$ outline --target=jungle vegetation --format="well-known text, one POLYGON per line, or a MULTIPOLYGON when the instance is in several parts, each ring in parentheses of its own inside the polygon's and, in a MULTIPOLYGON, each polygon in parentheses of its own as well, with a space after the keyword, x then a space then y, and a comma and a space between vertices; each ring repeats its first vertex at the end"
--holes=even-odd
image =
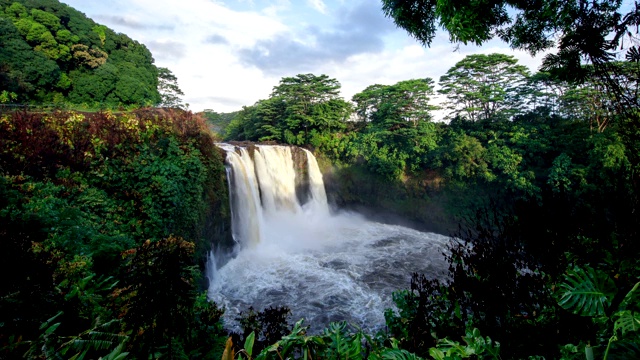
MULTIPOLYGON (((0 267, 0 356, 10 359, 88 358, 265 359, 304 358, 347 359, 486 359, 627 359, 640 357, 640 245, 638 241, 640 146, 638 99, 640 60, 635 45, 616 55, 623 40, 629 41, 640 18, 637 7, 622 13, 620 1, 565 2, 505 1, 460 3, 447 0, 383 1, 383 11, 426 45, 438 25, 450 32, 452 41, 479 43, 497 35, 515 47, 535 52, 557 45, 540 72, 532 73, 505 54, 470 55, 436 80, 446 102, 435 105, 436 79, 420 78, 369 86, 348 101, 339 97, 340 82, 326 75, 304 74, 282 78, 269 97, 232 114, 142 108, 131 112, 10 111, 0 107, 0 267), (449 248, 450 279, 429 279, 414 273, 408 287, 393 294, 397 309, 385 312, 386 330, 369 335, 344 323, 332 323, 320 334, 307 334, 303 320, 290 324, 287 307, 247 310, 240 320, 244 333, 229 336, 220 320, 223 311, 205 298, 204 264, 212 241, 228 241, 224 225, 229 212, 223 160, 208 126, 229 140, 264 141, 308 147, 333 168, 335 200, 342 205, 359 204, 390 210, 428 226, 433 208, 456 225, 449 248), (437 111, 445 113, 445 122, 434 121, 437 111)), ((159 87, 179 95, 172 73, 155 67, 146 47, 90 21, 71 8, 52 0, 0 1, 2 100, 38 103, 55 101, 123 105, 177 104, 175 96, 160 97, 159 87), (133 91, 129 84, 149 84, 133 91)))
POLYGON ((619 2, 598 0, 577 8, 570 3, 550 2, 548 12, 534 12, 534 5, 517 2, 497 2, 493 8, 483 3, 456 6, 452 1, 383 1, 383 11, 418 39, 428 45, 437 24, 450 32, 453 41, 482 43, 494 36, 534 53, 555 45, 547 34, 558 32, 558 52, 548 55, 540 72, 532 74, 511 56, 495 54, 467 56, 439 78, 439 92, 447 99, 440 105, 430 101, 436 93, 433 78, 407 80, 391 85, 371 85, 347 102, 333 96, 337 81, 322 75, 304 74, 281 80, 269 97, 243 109, 226 128, 226 139, 281 142, 314 148, 335 166, 347 201, 397 210, 405 216, 425 220, 418 207, 439 208, 460 225, 449 247, 450 280, 429 279, 414 273, 409 289, 394 294, 399 311, 386 313, 389 336, 398 341, 399 347, 420 356, 459 358, 469 356, 498 357, 491 350, 463 355, 436 351, 442 339, 471 338, 475 328, 501 345, 501 358, 591 358, 634 358, 640 354, 638 285, 640 278, 638 233, 638 178, 640 146, 638 139, 638 82, 640 67, 632 29, 639 21, 636 7, 621 15, 619 2), (295 94, 315 94, 324 87, 326 95, 289 97, 291 85, 299 87, 295 94), (433 122, 437 107, 446 114, 446 122, 433 122), (623 53, 615 53, 625 39, 631 43, 623 53), (517 10, 513 20, 506 9, 517 10))
POLYGON ((156 67, 151 52, 142 44, 93 21, 80 12, 56 0, 1 0, 0 6, 0 88, 2 92, 1 103, 34 104, 54 104, 60 106, 67 104, 83 105, 87 108, 103 108, 123 106, 153 106, 174 107, 182 105, 179 96, 183 93, 177 86, 177 80, 169 69, 156 67))
POLYGON ((202 119, 187 112, 150 109, 131 113, 5 112, 0 116, 0 238, 0 265, 4 274, 0 289, 0 354, 5 358, 119 358, 125 353, 134 358, 146 358, 150 356, 188 354, 193 358, 211 358, 216 350, 221 355, 223 342, 215 346, 222 331, 219 319, 222 312, 206 300, 202 275, 212 239, 226 236, 216 232, 223 214, 229 211, 222 158, 202 119))

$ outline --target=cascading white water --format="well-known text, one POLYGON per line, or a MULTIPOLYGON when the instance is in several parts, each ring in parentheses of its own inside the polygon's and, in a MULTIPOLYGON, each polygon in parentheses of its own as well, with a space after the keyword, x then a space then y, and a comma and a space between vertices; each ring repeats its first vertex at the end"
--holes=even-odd
POLYGON ((240 154, 236 153, 233 147, 224 147, 227 152, 227 161, 231 168, 228 174, 232 205, 232 233, 235 241, 246 245, 255 245, 261 242, 263 225, 262 224, 263 219, 258 187, 256 182, 254 166, 247 150, 243 148, 239 148, 240 154))
POLYGON ((286 211, 293 213, 297 213, 300 209, 296 196, 295 189, 295 173, 291 151, 290 147, 280 146, 257 146, 257 150, 254 155, 255 166, 261 191, 261 195, 262 205, 265 210, 266 216, 279 212, 286 211))
POLYGON ((308 150, 304 149, 307 158, 309 182, 311 198, 314 201, 310 201, 308 207, 312 208, 311 212, 315 214, 316 213, 327 216, 329 211, 327 198, 324 186, 324 181, 316 160, 312 153, 308 150))
POLYGON ((233 234, 241 249, 236 256, 216 271, 209 290, 210 298, 226 307, 225 320, 231 326, 237 325, 236 316, 250 306, 258 310, 271 306, 289 306, 295 321, 303 316, 315 331, 334 321, 347 320, 363 328, 374 329, 384 325, 384 309, 392 307, 391 296, 392 291, 409 286, 411 272, 425 273, 432 277, 444 276, 446 267, 442 254, 447 238, 440 235, 420 232, 404 227, 367 221, 358 214, 348 213, 330 214, 322 177, 315 158, 306 149, 308 190, 307 203, 299 204, 296 190, 296 173, 290 147, 257 145, 252 158, 246 149, 225 145, 219 145, 227 151, 227 162, 231 169, 231 180, 233 234))
POLYGON ((208 255, 207 262, 205 268, 205 275, 210 284, 217 278, 217 261, 215 255, 213 251, 210 251, 208 255))

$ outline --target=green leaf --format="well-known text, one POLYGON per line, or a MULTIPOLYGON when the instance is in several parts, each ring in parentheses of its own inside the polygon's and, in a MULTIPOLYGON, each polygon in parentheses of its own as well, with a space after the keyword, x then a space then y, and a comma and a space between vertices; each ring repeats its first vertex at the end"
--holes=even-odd
POLYGON ((386 360, 421 360, 421 358, 416 355, 405 350, 393 349, 385 349, 381 354, 381 359, 386 360))
POLYGON ((435 348, 430 348, 429 351, 429 355, 436 360, 443 360, 445 359, 445 355, 443 351, 439 349, 435 348))
MULTIPOLYGON (((50 318, 42 324, 41 323, 40 330, 46 329, 45 328, 47 327, 57 318, 63 314, 63 312, 61 311, 54 316, 50 318)), ((56 328, 58 324, 59 325, 58 323, 56 326, 56 328)), ((49 334, 49 332, 46 333, 49 334)))
POLYGON ((626 295, 620 305, 620 309, 622 310, 631 308, 635 306, 635 307, 639 306, 640 302, 640 291, 637 290, 640 286, 640 282, 639 282, 635 284, 635 285, 626 295))
POLYGON ((46 329, 45 334, 48 335, 52 334, 60 325, 62 323, 55 323, 46 329))
POLYGON ((124 342, 122 342, 107 355, 101 359, 104 360, 121 360, 127 357, 129 353, 127 352, 123 352, 124 348, 124 342))
POLYGON ((605 310, 609 307, 616 292, 615 286, 610 277, 603 273, 596 271, 591 268, 587 267, 583 269, 577 267, 569 271, 565 277, 564 282, 559 285, 560 289, 558 304, 565 309, 582 316, 601 316, 605 315, 605 310))
POLYGON ((640 328, 640 314, 637 312, 629 310, 626 310, 615 313, 613 316, 617 318, 614 323, 614 330, 616 331, 620 330, 623 336, 630 332, 637 332, 640 328))
POLYGON ((86 350, 82 352, 75 355, 68 360, 83 360, 86 355, 88 351, 89 350, 86 350))
POLYGON ((244 344, 244 349, 249 357, 250 359, 252 356, 252 351, 254 343, 255 337, 255 332, 251 332, 247 337, 244 344))
POLYGON ((330 324, 328 328, 324 330, 324 337, 326 338, 328 345, 335 353, 335 357, 340 358, 357 359, 362 357, 361 353, 362 333, 350 334, 347 328, 347 324, 344 320, 343 322, 335 322, 330 324))

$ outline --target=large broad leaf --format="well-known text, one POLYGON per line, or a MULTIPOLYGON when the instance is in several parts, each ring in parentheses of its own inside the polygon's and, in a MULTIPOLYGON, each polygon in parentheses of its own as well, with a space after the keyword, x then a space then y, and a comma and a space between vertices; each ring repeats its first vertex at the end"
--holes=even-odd
POLYGON ((247 337, 245 341, 244 348, 244 349, 247 354, 249 359, 252 357, 253 347, 255 339, 255 332, 251 332, 247 337))
POLYGON ((323 335, 326 339, 326 342, 329 347, 329 351, 334 357, 342 359, 362 359, 362 334, 359 332, 355 334, 351 334, 348 329, 347 324, 344 320, 343 322, 335 322, 330 324, 328 328, 324 330, 323 335))
POLYGON ((380 359, 385 360, 422 360, 422 358, 416 355, 405 350, 397 349, 385 349, 380 355, 380 359))
POLYGON ((640 310, 640 282, 638 282, 627 294, 621 303, 619 309, 622 310, 633 310, 637 311, 640 310))
POLYGON ((104 360, 121 360, 127 357, 129 353, 128 352, 124 352, 124 342, 118 345, 113 351, 106 356, 101 359, 104 360))
POLYGON ((610 306, 612 298, 615 296, 616 290, 615 286, 611 278, 602 272, 598 272, 589 267, 581 268, 576 267, 572 270, 568 271, 563 283, 559 285, 560 289, 558 302, 560 306, 577 314, 584 316, 600 316, 605 315, 605 310, 610 306))
POLYGON ((629 310, 625 310, 618 312, 613 316, 618 319, 616 319, 614 325, 615 331, 621 330, 623 336, 630 332, 635 332, 640 330, 640 313, 633 311, 629 310))

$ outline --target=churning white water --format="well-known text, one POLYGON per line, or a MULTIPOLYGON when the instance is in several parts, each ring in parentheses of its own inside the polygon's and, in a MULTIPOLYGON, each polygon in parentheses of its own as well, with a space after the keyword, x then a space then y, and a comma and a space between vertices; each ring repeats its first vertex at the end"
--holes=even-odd
POLYGON ((367 329, 375 329, 384 325, 384 309, 393 307, 390 294, 395 290, 409 287, 409 280, 412 272, 424 273, 432 277, 443 277, 447 267, 442 255, 447 236, 421 232, 400 226, 372 222, 355 213, 330 214, 321 174, 314 156, 306 150, 307 163, 308 201, 300 205, 296 196, 296 176, 304 176, 296 173, 290 148, 282 146, 257 146, 251 158, 248 150, 228 145, 221 145, 227 152, 227 162, 230 168, 230 183, 232 207, 233 235, 240 248, 236 256, 220 268, 210 264, 208 274, 212 279, 208 295, 212 300, 226 307, 225 320, 227 324, 233 326, 239 313, 252 306, 258 311, 270 306, 287 306, 291 309, 294 321, 303 317, 312 330, 320 330, 330 322, 346 320, 355 325, 367 329))

